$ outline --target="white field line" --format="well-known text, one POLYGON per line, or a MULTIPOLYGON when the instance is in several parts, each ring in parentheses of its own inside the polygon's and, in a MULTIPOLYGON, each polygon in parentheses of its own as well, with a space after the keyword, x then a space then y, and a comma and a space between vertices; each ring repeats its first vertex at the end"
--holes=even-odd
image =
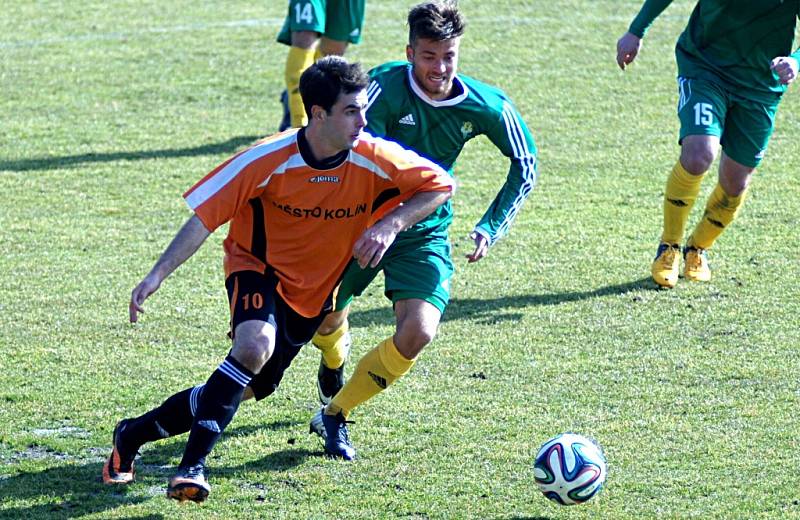
MULTIPOLYGON (((0 49, 27 48, 66 43, 100 41, 120 41, 133 39, 137 37, 158 34, 226 29, 270 27, 280 27, 284 23, 284 18, 266 18, 264 19, 252 19, 213 23, 203 23, 147 28, 133 31, 62 36, 32 40, 12 41, 0 41, 0 49)), ((470 25, 483 24, 497 27, 499 31, 503 25, 536 25, 557 24, 564 21, 550 17, 530 17, 498 16, 496 17, 478 17, 469 19, 470 25)), ((592 18, 585 20, 595 23, 618 23, 623 30, 635 13, 631 13, 629 17, 620 15, 592 18)), ((367 29, 374 27, 399 27, 404 30, 403 20, 397 20, 383 18, 369 22, 367 29)), ((660 18, 666 18, 663 14, 660 18)))
POLYGON ((283 19, 272 18, 274 19, 255 19, 213 23, 202 23, 164 27, 156 27, 126 32, 119 32, 77 35, 21 41, 0 41, 0 48, 13 48, 34 47, 55 44, 77 42, 127 40, 146 35, 198 31, 204 31, 209 29, 226 28, 279 27, 283 24, 283 19))

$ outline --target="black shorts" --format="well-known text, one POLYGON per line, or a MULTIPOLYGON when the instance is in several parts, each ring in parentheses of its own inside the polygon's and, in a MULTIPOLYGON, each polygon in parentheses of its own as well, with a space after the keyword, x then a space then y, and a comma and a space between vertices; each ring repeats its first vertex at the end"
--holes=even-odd
POLYGON ((250 320, 258 320, 270 323, 276 331, 276 336, 273 354, 259 373, 254 376, 249 385, 252 389, 257 400, 267 397, 277 389, 285 371, 289 366, 303 345, 310 341, 319 325, 330 310, 330 301, 326 303, 324 310, 317 317, 307 318, 295 312, 282 298, 276 290, 278 279, 269 269, 266 273, 251 271, 234 272, 227 278, 226 283, 231 312, 231 339, 238 324, 250 320))

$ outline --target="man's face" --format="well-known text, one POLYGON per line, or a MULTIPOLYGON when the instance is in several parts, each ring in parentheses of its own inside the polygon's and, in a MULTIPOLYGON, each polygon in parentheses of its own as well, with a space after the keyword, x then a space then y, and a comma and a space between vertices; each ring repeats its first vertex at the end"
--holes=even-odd
POLYGON ((433 100, 440 100, 448 98, 452 92, 453 79, 457 72, 458 55, 459 51, 460 37, 438 41, 422 38, 418 38, 406 49, 408 61, 412 64, 413 75, 416 82, 433 100))
POLYGON ((366 90, 364 89, 348 94, 341 94, 324 119, 324 133, 330 146, 339 150, 352 149, 356 144, 366 124, 365 115, 368 101, 366 90))

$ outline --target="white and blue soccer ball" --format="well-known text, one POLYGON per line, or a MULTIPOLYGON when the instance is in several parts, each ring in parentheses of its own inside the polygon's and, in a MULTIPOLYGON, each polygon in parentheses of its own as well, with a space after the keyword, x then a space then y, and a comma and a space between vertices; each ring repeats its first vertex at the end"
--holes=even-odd
POLYGON ((572 505, 586 502, 600 491, 606 479, 607 471, 606 459, 599 445, 584 436, 572 433, 563 433, 547 441, 538 451, 534 464, 534 477, 539 488, 546 497, 562 505, 572 505))

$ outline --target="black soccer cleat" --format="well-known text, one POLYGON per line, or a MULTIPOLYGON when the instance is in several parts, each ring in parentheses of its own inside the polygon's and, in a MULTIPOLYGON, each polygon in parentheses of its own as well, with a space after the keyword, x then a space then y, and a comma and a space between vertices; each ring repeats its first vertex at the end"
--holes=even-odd
POLYGON ((127 425, 129 419, 122 419, 115 427, 112 438, 112 452, 103 467, 102 474, 103 482, 108 485, 112 485, 129 484, 135 480, 134 460, 137 454, 136 450, 127 450, 121 442, 121 436, 127 425))
POLYGON ((167 490, 167 497, 183 502, 188 500, 195 502, 202 502, 208 497, 211 488, 206 479, 205 474, 205 467, 201 464, 197 464, 189 467, 179 467, 175 476, 170 479, 167 490))
POLYGON ((349 332, 346 332, 345 339, 343 356, 344 360, 342 364, 339 368, 334 369, 328 368, 324 363, 322 358, 320 361, 317 383, 318 395, 321 404, 326 405, 330 403, 332 399, 339 391, 343 387, 345 382, 344 367, 349 356, 351 344, 351 338, 349 332))

